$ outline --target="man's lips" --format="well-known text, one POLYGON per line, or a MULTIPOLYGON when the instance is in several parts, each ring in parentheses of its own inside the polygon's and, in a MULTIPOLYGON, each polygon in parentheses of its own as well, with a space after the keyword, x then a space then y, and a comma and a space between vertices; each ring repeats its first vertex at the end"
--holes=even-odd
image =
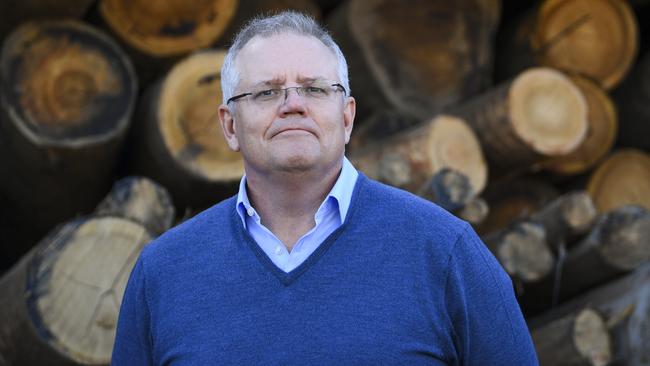
POLYGON ((310 134, 316 136, 316 133, 310 129, 305 127, 299 126, 286 126, 288 127, 284 127, 272 132, 271 137, 274 137, 283 134, 310 134))

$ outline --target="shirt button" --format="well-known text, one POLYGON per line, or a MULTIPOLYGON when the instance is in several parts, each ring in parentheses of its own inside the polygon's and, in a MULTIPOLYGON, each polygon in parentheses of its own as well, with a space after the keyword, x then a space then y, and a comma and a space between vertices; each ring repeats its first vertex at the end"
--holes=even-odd
POLYGON ((252 217, 253 215, 254 217, 255 212, 253 208, 252 207, 247 209, 247 214, 252 217))
POLYGON ((277 255, 281 255, 283 251, 282 247, 279 245, 275 247, 275 254, 277 255))

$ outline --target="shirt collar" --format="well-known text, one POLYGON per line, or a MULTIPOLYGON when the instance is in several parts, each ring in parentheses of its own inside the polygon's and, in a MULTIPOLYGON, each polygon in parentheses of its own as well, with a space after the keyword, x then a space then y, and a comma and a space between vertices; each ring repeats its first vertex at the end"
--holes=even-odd
MULTIPOLYGON (((344 155, 343 159, 341 172, 337 180, 329 193, 321 204, 317 212, 322 210, 325 205, 332 199, 337 203, 341 223, 344 223, 350 205, 353 191, 358 175, 357 171, 348 159, 344 155)), ((245 228, 246 226, 246 217, 247 211, 256 212, 251 205, 247 194, 246 183, 246 176, 244 175, 240 181, 236 204, 236 208, 245 228)))

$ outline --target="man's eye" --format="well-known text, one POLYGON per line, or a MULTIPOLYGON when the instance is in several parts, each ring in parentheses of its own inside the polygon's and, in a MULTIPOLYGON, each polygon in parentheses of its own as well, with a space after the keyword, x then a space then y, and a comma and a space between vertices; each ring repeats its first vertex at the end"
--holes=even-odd
POLYGON ((311 95, 317 96, 318 95, 325 95, 327 94, 327 90, 325 88, 313 86, 310 86, 305 88, 306 92, 311 95))
POLYGON ((279 91, 276 89, 267 89, 269 90, 264 90, 254 93, 253 97, 256 99, 265 99, 272 98, 278 95, 279 91))

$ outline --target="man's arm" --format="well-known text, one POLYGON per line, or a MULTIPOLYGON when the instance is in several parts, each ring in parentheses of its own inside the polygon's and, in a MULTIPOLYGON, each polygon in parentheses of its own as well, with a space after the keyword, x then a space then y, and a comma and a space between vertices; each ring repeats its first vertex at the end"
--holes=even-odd
POLYGON ((139 258, 131 273, 124 295, 121 306, 112 356, 111 365, 117 366, 132 365, 144 366, 149 365, 153 365, 152 356, 150 328, 150 318, 145 289, 145 279, 142 258, 139 258))
POLYGON ((455 245, 448 269, 446 289, 446 304, 453 326, 457 351, 462 365, 539 365, 529 331, 515 297, 511 280, 497 261, 469 226, 455 245))

